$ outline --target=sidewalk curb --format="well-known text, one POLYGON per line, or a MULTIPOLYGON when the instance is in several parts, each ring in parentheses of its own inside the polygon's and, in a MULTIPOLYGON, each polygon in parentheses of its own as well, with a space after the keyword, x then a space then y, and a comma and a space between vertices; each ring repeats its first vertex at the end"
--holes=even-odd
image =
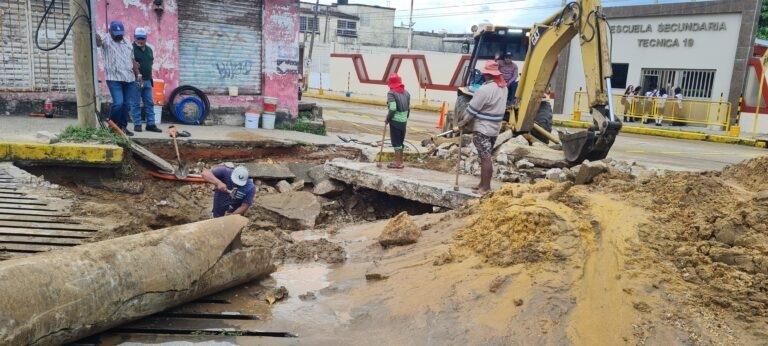
MULTIPOLYGON (((354 103, 381 106, 385 106, 387 105, 385 101, 364 98, 354 97, 348 97, 341 95, 329 94, 325 94, 321 95, 317 93, 311 92, 307 92, 303 94, 303 96, 311 98, 330 100, 354 103)), ((411 109, 426 111, 431 111, 440 112, 441 106, 419 104, 411 104, 411 109)))
MULTIPOLYGON (((760 148, 766 148, 766 143, 765 141, 720 135, 709 134, 697 132, 679 131, 649 128, 645 127, 628 126, 624 125, 620 132, 680 139, 705 141, 719 143, 745 145, 760 148)), ((593 124, 587 122, 570 120, 557 119, 553 119, 553 124, 557 126, 561 126, 579 128, 586 128, 593 124)))
POLYGON ((48 144, 29 142, 0 141, 0 161, 17 161, 41 163, 70 164, 77 165, 100 166, 115 166, 120 164, 123 159, 124 151, 122 147, 114 145, 91 144, 77 143, 64 143, 48 144))

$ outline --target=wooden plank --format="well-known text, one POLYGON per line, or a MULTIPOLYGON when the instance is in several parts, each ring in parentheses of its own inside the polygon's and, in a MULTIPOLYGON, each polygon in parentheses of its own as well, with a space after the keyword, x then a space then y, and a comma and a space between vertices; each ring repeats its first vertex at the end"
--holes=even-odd
POLYGON ((29 236, 11 235, 0 235, 0 244, 5 243, 31 244, 50 245, 59 245, 63 246, 78 245, 83 243, 83 239, 71 238, 64 238, 42 237, 29 236))
MULTIPOLYGON (((9 191, 0 191, 0 197, 23 197, 27 194, 21 192, 9 191)), ((25 197, 28 199, 33 199, 30 197, 25 197)))
POLYGON ((62 230, 86 231, 93 232, 99 231, 91 227, 75 224, 49 223, 33 221, 16 221, 0 220, 0 228, 5 227, 17 228, 34 229, 62 230))
POLYGON ((88 231, 60 230, 40 229, 19 228, 13 227, 0 227, 0 235, 23 235, 43 237, 44 236, 51 237, 84 239, 93 237, 96 232, 88 231))
POLYGON ((0 243, 0 251, 19 252, 44 252, 59 249, 69 248, 74 245, 50 245, 28 244, 6 243, 0 243))
POLYGON ((18 215, 22 216, 26 215, 33 216, 56 217, 69 217, 72 215, 66 212, 54 211, 41 211, 37 210, 17 209, 7 209, 0 205, 0 215, 18 215))
POLYGON ((0 214, 0 221, 12 221, 35 222, 45 223, 60 224, 79 224, 80 221, 65 217, 55 217, 35 215, 14 215, 0 214))
POLYGON ((12 204, 27 205, 34 205, 45 206, 48 204, 47 203, 40 200, 28 200, 9 198, 4 198, 0 197, 0 205, 12 204))
POLYGON ((0 203, 0 208, 5 209, 31 210, 44 211, 52 212, 60 210, 56 209, 47 206, 29 205, 14 204, 6 203, 0 203))

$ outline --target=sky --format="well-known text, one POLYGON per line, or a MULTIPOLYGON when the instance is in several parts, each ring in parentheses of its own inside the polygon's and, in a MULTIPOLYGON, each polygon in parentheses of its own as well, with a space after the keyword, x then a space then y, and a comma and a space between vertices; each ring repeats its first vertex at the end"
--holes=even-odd
MULTIPOLYGON (((528 27, 536 21, 543 20, 560 9, 562 5, 562 0, 414 0, 414 30, 431 31, 439 32, 444 29, 451 33, 457 33, 468 32, 471 25, 486 22, 497 24, 528 27)), ((350 3, 366 4, 393 7, 397 9, 394 24, 407 26, 409 13, 410 0, 349 0, 350 3)), ((602 0, 604 6, 622 6, 639 4, 680 2, 686 0, 602 0)), ((323 4, 332 4, 334 0, 319 0, 323 4)), ((315 0, 301 0, 307 2, 312 2, 315 0)))

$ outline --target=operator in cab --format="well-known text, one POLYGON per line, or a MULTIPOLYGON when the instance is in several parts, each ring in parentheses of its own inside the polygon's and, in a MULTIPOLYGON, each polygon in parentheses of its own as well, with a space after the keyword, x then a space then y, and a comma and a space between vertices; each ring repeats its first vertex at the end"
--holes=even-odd
POLYGON ((481 164, 480 184, 473 188, 473 192, 482 195, 490 192, 493 169, 491 155, 505 114, 508 94, 507 84, 503 78, 497 62, 492 60, 487 60, 480 71, 484 79, 482 86, 476 90, 461 120, 458 124, 465 132, 473 132, 473 143, 477 149, 481 164))
POLYGON ((210 169, 203 171, 202 176, 207 182, 215 186, 214 190, 212 216, 216 218, 228 215, 244 215, 245 213, 253 203, 255 192, 255 186, 252 179, 250 179, 248 170, 243 166, 239 166, 232 168, 225 165, 218 165, 210 169))

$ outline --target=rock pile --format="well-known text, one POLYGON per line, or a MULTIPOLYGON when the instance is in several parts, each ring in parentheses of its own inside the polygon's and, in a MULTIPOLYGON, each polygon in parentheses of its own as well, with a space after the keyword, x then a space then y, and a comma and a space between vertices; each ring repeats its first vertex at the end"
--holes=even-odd
MULTIPOLYGON (((520 183, 531 183, 541 179, 546 179, 558 182, 572 181, 578 184, 588 184, 598 175, 609 171, 630 174, 637 176, 648 171, 632 162, 617 161, 609 158, 604 160, 593 162, 586 161, 582 164, 570 167, 564 159, 563 153, 559 146, 554 144, 546 145, 535 140, 530 144, 523 136, 511 137, 511 131, 506 131, 499 136, 493 152, 494 170, 494 178, 503 182, 520 183)), ((459 166, 462 174, 480 176, 480 161, 477 151, 469 136, 465 136, 463 145, 460 150, 458 143, 448 142, 443 143, 432 149, 434 157, 455 162, 460 151, 462 160, 459 166)))

